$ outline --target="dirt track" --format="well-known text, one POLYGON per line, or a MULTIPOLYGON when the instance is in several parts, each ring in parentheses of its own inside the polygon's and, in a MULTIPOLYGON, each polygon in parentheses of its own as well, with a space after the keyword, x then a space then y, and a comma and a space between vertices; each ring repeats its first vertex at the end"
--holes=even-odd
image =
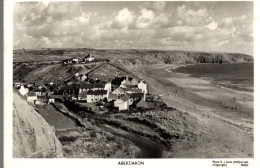
POLYGON ((193 158, 244 158, 253 157, 253 107, 247 107, 238 103, 231 98, 235 97, 238 99, 245 96, 248 101, 253 101, 252 95, 231 91, 215 86, 209 82, 198 78, 191 78, 186 75, 169 72, 167 68, 172 68, 175 66, 158 65, 154 66, 141 66, 132 68, 131 70, 149 83, 149 89, 152 94, 162 95, 167 104, 181 111, 194 115, 199 124, 198 137, 196 143, 190 144, 180 142, 174 146, 173 153, 164 152, 166 157, 193 158), (235 105, 236 110, 232 109, 235 105))

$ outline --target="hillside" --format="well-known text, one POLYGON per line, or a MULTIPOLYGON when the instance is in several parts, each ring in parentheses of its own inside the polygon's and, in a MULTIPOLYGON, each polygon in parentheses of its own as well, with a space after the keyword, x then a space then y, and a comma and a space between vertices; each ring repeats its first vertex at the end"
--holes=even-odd
POLYGON ((36 112, 33 107, 29 105, 26 101, 21 98, 18 94, 14 93, 13 100, 13 157, 18 158, 46 158, 63 157, 62 148, 61 144, 55 135, 54 128, 49 125, 41 116, 41 115, 36 112))
POLYGON ((130 68, 141 65, 166 64, 180 64, 213 63, 236 63, 253 62, 254 60, 252 56, 236 53, 215 53, 199 52, 177 51, 142 50, 138 50, 94 49, 80 48, 82 49, 61 49, 39 50, 14 50, 14 65, 13 67, 14 73, 13 77, 14 81, 35 82, 39 82, 44 83, 52 81, 58 84, 68 80, 74 80, 75 73, 84 74, 91 72, 94 69, 98 67, 108 60, 112 64, 125 71, 130 68), (92 54, 95 58, 95 62, 88 64, 76 64, 63 66, 60 61, 70 58, 77 58, 82 59, 88 54, 92 54))
POLYGON ((232 63, 253 62, 253 57, 249 55, 237 53, 205 52, 184 51, 180 51, 176 50, 172 51, 148 50, 130 50, 124 49, 120 50, 116 49, 93 49, 81 48, 79 49, 63 49, 41 50, 23 50, 25 51, 18 50, 14 50, 14 62, 35 61, 37 62, 58 61, 73 57, 82 58, 88 54, 92 54, 96 59, 108 59, 112 62, 117 62, 123 65, 128 66, 144 64, 153 64, 164 63, 168 64, 175 63, 219 63, 221 62, 226 63, 232 63))

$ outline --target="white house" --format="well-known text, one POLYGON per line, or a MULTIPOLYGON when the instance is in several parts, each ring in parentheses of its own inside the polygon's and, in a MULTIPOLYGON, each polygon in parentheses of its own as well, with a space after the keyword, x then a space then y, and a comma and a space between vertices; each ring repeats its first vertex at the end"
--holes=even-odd
POLYGON ((13 85, 17 88, 21 86, 21 83, 17 82, 13 85))
POLYGON ((72 58, 72 62, 74 63, 78 63, 79 61, 79 59, 77 58, 72 58))
POLYGON ((36 96, 35 92, 31 91, 33 92, 29 92, 27 95, 27 101, 29 102, 33 102, 37 100, 37 94, 36 96))
POLYGON ((92 91, 94 90, 88 90, 87 93, 87 101, 88 103, 97 102, 101 100, 105 100, 103 99, 108 98, 108 91, 106 90, 98 90, 92 91))
POLYGON ((54 97, 50 97, 48 100, 49 103, 55 103, 55 98, 54 97))
POLYGON ((143 81, 142 80, 139 84, 138 82, 138 88, 141 89, 144 94, 147 94, 148 90, 147 89, 147 83, 143 81))
POLYGON ((119 111, 124 110, 128 110, 129 108, 129 100, 128 96, 125 96, 121 98, 116 100, 114 103, 114 106, 117 107, 118 107, 119 111))
POLYGON ((83 62, 90 62, 94 61, 94 57, 90 54, 88 54, 84 59, 83 57, 83 62))
POLYGON ((41 96, 42 95, 42 91, 38 89, 36 90, 34 90, 34 91, 36 95, 37 96, 41 96))
POLYGON ((94 58, 90 53, 89 56, 87 58, 88 61, 91 62, 95 59, 94 58))
POLYGON ((29 91, 29 89, 28 88, 24 88, 24 86, 22 84, 19 90, 19 93, 23 96, 25 96, 29 91))
POLYGON ((105 90, 106 90, 110 93, 112 89, 112 86, 111 81, 110 83, 106 83, 104 89, 105 90))

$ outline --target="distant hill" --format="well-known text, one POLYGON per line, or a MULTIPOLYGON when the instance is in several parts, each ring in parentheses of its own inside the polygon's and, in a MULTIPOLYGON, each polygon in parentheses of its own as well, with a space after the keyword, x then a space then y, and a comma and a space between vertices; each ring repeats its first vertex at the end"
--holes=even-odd
POLYGON ((116 62, 122 65, 127 66, 131 66, 143 64, 150 64, 167 63, 165 64, 178 63, 182 64, 189 63, 234 63, 253 62, 254 60, 252 56, 244 54, 237 53, 205 52, 183 51, 174 50, 174 51, 147 50, 117 49, 98 49, 80 48, 78 49, 52 49, 30 50, 26 49, 22 50, 14 50, 14 62, 33 61, 60 61, 65 59, 74 57, 81 58, 85 57, 88 54, 92 54, 95 58, 100 59, 108 59, 112 62, 116 62))

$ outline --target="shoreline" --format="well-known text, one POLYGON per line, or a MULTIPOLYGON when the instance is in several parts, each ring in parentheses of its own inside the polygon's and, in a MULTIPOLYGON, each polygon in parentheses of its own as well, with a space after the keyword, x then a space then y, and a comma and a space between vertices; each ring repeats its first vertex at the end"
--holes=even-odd
POLYGON ((168 105, 175 108, 180 111, 188 113, 195 117, 200 126, 199 129, 203 133, 203 137, 198 138, 205 142, 196 145, 192 145, 190 148, 186 149, 176 147, 172 150, 179 151, 175 154, 171 154, 171 157, 178 158, 187 157, 192 158, 203 157, 207 158, 218 157, 249 157, 253 156, 253 141, 254 137, 253 132, 253 107, 249 108, 242 105, 237 102, 244 97, 248 100, 253 100, 252 95, 245 94, 238 91, 231 90, 225 89, 227 88, 217 86, 209 81, 201 78, 191 77, 186 74, 180 74, 172 73, 169 69, 177 68, 181 66, 188 66, 186 65, 156 65, 152 66, 142 66, 136 67, 132 70, 141 77, 145 79, 150 85, 150 93, 157 95, 161 94, 168 105), (208 151, 212 149, 216 150, 216 152, 212 153, 208 151), (243 146, 238 149, 237 146, 243 146), (209 138, 209 140, 202 140, 209 138), (237 137, 241 137, 238 140, 237 137))
MULTIPOLYGON (((192 74, 186 73, 175 72, 172 70, 175 70, 181 67, 184 67, 192 65, 198 65, 196 64, 187 64, 183 65, 175 65, 171 68, 169 67, 165 68, 165 71, 180 75, 192 77, 190 78, 196 78, 201 79, 207 81, 208 81, 212 84, 224 89, 225 89, 242 94, 247 94, 252 96, 254 95, 254 85, 252 88, 253 88, 253 90, 252 91, 248 91, 242 90, 245 88, 239 88, 241 87, 237 86, 236 85, 237 89, 229 87, 226 84, 228 83, 224 81, 214 81, 214 79, 210 77, 204 77, 192 76, 192 74), (170 68, 171 70, 171 71, 169 70, 170 68)), ((231 63, 234 64, 240 64, 238 63, 231 63)), ((207 64, 211 64, 209 63, 204 63, 207 64)), ((249 86, 250 88, 252 87, 251 86, 249 86)), ((234 83, 233 85, 235 85, 234 83)))

